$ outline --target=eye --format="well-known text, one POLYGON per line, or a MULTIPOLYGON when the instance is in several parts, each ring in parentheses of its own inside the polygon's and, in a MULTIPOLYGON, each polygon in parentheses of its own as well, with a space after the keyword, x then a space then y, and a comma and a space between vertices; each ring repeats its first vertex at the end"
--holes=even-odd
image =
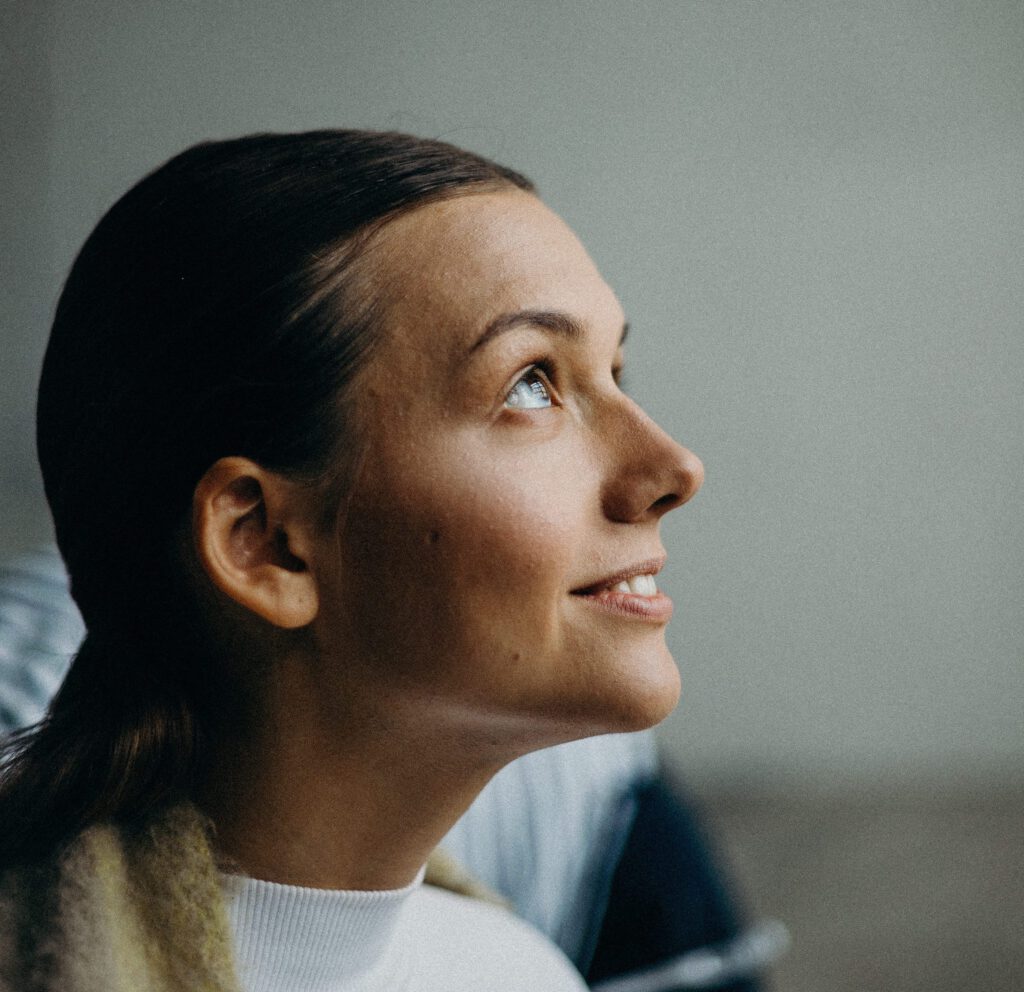
POLYGON ((520 409, 538 409, 550 407, 554 405, 553 397, 546 378, 537 366, 533 366, 524 372, 516 382, 506 396, 504 402, 505 408, 520 409))

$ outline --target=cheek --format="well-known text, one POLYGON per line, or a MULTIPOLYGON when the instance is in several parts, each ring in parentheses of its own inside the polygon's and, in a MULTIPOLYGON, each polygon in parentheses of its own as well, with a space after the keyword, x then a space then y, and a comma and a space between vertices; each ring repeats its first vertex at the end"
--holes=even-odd
POLYGON ((526 644, 553 637, 562 598, 567 592, 582 540, 581 503, 562 481, 537 472, 536 466, 496 465, 493 459, 464 457, 432 460, 450 467, 447 473, 426 470, 391 472, 389 482, 372 486, 375 496, 351 507, 349 542, 364 594, 359 608, 375 628, 374 635, 379 642, 389 641, 395 650, 452 650, 514 654, 526 644))

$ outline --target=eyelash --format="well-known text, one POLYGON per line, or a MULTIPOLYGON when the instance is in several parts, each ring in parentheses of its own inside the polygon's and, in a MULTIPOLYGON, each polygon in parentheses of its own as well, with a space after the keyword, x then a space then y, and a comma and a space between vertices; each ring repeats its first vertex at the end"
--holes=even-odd
MULTIPOLYGON (((539 359, 528 366, 519 373, 510 387, 506 392, 503 401, 507 402, 518 384, 531 375, 537 375, 544 380, 544 386, 550 397, 552 406, 561 405, 553 384, 555 377, 553 363, 546 359, 539 359)), ((627 393, 627 379, 622 365, 617 365, 612 368, 611 373, 614 383, 621 392, 627 393)))
MULTIPOLYGON (((541 380, 544 390, 550 400, 551 407, 560 405, 558 400, 557 393, 553 385, 553 369, 550 362, 546 360, 539 360, 530 365, 517 375, 510 388, 506 392, 502 402, 508 407, 513 409, 517 408, 508 401, 520 384, 532 377, 541 380)), ((523 409, 545 409, 550 407, 527 407, 523 409)))

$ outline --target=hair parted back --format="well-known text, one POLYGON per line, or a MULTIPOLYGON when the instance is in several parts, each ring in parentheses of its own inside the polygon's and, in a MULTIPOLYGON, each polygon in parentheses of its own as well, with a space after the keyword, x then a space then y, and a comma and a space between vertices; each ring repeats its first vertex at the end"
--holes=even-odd
POLYGON ((40 382, 37 422, 38 454, 59 544, 88 633, 44 721, 7 740, 0 788, 0 861, 9 863, 41 855, 95 821, 136 821, 159 805, 187 796, 214 718, 204 705, 211 664, 192 599, 184 593, 178 547, 196 483, 216 459, 234 454, 321 485, 338 497, 337 467, 346 461, 345 391, 372 348, 378 302, 356 291, 353 273, 366 234, 402 211, 446 197, 502 185, 533 190, 524 176, 445 143, 388 132, 327 130, 293 134, 262 134, 193 146, 145 177, 110 209, 81 248, 58 304, 40 382))

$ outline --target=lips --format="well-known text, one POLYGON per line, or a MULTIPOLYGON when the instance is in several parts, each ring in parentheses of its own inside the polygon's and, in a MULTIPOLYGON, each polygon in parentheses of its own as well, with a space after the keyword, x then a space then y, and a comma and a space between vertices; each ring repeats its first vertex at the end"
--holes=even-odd
POLYGON ((663 624, 670 620, 673 610, 673 603, 669 597, 658 591, 654 577, 665 564, 664 556, 639 563, 572 591, 573 596, 604 613, 623 618, 663 624))
POLYGON ((640 596, 653 596, 658 594, 654 576, 665 566, 665 555, 637 563, 606 576, 594 582, 571 591, 574 596, 592 596, 605 591, 611 591, 640 596))

